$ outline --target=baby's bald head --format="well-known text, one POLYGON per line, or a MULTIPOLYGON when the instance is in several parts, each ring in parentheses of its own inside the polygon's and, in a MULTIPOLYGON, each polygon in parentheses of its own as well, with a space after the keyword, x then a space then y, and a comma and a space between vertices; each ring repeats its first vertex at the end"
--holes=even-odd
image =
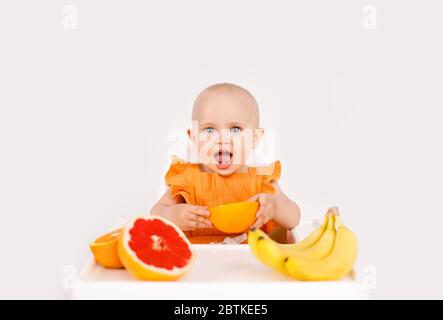
POLYGON ((205 89, 199 94, 194 102, 192 114, 192 120, 197 121, 201 120, 202 116, 211 111, 207 110, 217 108, 216 113, 223 114, 230 113, 235 117, 236 113, 241 120, 248 121, 251 126, 255 128, 259 127, 259 113, 257 101, 249 91, 237 85, 229 83, 221 83, 212 85, 205 89))
POLYGON ((192 130, 188 128, 188 135, 197 147, 199 161, 205 171, 216 172, 222 175, 228 175, 234 172, 245 170, 246 159, 259 142, 264 131, 259 125, 259 113, 257 101, 250 92, 240 86, 228 83, 219 83, 211 86, 202 91, 195 100, 192 113, 192 130))

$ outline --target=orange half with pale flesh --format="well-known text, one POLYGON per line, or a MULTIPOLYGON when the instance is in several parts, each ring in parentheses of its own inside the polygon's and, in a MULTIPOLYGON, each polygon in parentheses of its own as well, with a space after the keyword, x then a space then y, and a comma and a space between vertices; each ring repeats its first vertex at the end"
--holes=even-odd
POLYGON ((111 268, 115 269, 124 268, 118 255, 118 241, 122 234, 123 229, 118 229, 106 234, 99 237, 94 242, 90 244, 90 249, 94 256, 97 262, 101 265, 107 268, 111 268))

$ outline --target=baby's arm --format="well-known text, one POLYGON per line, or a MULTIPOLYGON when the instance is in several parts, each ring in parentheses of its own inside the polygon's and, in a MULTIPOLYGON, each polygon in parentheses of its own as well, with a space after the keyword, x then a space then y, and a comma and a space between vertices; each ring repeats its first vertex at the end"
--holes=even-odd
POLYGON ((274 187, 276 191, 274 195, 276 200, 276 213, 274 219, 279 225, 288 229, 292 229, 298 225, 300 221, 300 210, 299 206, 285 195, 276 181, 271 183, 274 187))
POLYGON ((166 218, 174 223, 184 231, 197 229, 200 228, 207 228, 212 226, 211 222, 207 218, 210 214, 206 207, 192 205, 184 203, 184 199, 181 197, 172 197, 170 189, 168 189, 158 202, 152 207, 151 212, 152 215, 157 215, 166 218))
POLYGON ((257 210, 256 221, 254 227, 258 228, 272 219, 280 226, 287 229, 291 229, 297 226, 300 220, 300 209, 296 203, 291 200, 283 193, 276 180, 271 183, 275 189, 275 194, 261 193, 256 195, 249 199, 251 201, 258 201, 260 205, 258 212, 257 210))

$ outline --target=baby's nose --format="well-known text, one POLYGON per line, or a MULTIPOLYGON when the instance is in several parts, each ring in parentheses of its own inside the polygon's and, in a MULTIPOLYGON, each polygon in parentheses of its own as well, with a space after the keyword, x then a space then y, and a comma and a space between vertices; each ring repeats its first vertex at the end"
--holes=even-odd
POLYGON ((230 143, 232 137, 229 130, 221 130, 220 134, 218 136, 218 143, 230 143))

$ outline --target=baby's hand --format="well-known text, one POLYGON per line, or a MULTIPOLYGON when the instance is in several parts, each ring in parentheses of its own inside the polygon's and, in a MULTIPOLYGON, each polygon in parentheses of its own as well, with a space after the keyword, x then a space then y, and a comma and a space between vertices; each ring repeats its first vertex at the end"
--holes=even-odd
POLYGON ((268 222, 275 217, 275 211, 276 206, 275 197, 273 194, 263 193, 259 193, 248 199, 247 201, 255 201, 259 202, 259 208, 256 214, 256 220, 252 228, 259 228, 268 222))
POLYGON ((207 228, 212 227, 211 222, 207 218, 210 214, 206 207, 187 204, 177 204, 172 207, 167 212, 167 218, 174 223, 180 228, 184 231, 192 230, 202 228, 207 228))

